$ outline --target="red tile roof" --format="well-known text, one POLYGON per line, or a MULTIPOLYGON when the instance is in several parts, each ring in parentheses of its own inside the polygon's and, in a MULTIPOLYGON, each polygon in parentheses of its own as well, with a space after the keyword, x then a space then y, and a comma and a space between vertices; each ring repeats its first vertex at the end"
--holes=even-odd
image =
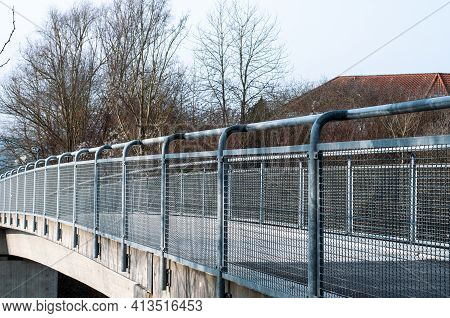
POLYGON ((291 114, 302 114, 314 112, 320 112, 335 109, 345 109, 412 100, 440 96, 450 95, 450 74, 442 73, 426 73, 422 74, 402 74, 380 75, 356 76, 339 76, 308 92, 292 100, 287 106, 287 112, 291 114))

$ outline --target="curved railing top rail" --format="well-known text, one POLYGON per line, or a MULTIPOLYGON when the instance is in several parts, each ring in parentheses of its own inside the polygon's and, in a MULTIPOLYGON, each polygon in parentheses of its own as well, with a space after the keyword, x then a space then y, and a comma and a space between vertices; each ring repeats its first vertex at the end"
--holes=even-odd
MULTIPOLYGON (((127 266, 126 235, 125 229, 126 199, 126 168, 125 161, 130 148, 134 146, 162 144, 161 153, 153 157, 157 160, 161 160, 161 189, 160 205, 161 211, 161 245, 160 278, 161 290, 165 289, 167 276, 165 261, 166 245, 165 239, 166 209, 166 194, 167 164, 165 159, 169 157, 169 144, 176 140, 191 140, 212 137, 220 137, 216 152, 208 152, 213 156, 217 156, 217 181, 216 197, 212 200, 217 200, 217 223, 215 229, 216 264, 214 270, 216 274, 216 290, 217 296, 224 296, 224 290, 223 273, 225 269, 224 252, 224 209, 225 189, 228 182, 225 177, 224 168, 224 154, 227 138, 233 133, 254 131, 311 124, 310 145, 302 145, 304 151, 309 152, 308 161, 308 224, 308 296, 315 297, 320 295, 319 254, 320 240, 318 218, 318 170, 320 158, 319 145, 321 128, 328 122, 338 120, 349 120, 435 110, 450 109, 450 96, 445 96, 407 102, 346 110, 339 110, 299 117, 232 126, 223 128, 192 132, 180 133, 160 137, 141 140, 136 140, 115 144, 82 149, 53 156, 20 166, 1 175, 2 179, 9 178, 9 192, 13 191, 11 187, 11 177, 28 171, 33 167, 35 174, 45 168, 43 193, 44 199, 43 213, 44 219, 44 233, 47 233, 45 196, 47 189, 46 185, 47 174, 53 173, 51 178, 55 177, 53 169, 58 169, 57 179, 56 214, 57 221, 59 216, 59 206, 60 166, 65 158, 71 157, 75 168, 80 156, 85 153, 94 154, 93 167, 93 188, 97 189, 99 173, 97 164, 102 162, 101 154, 104 150, 115 149, 122 149, 122 157, 113 160, 123 160, 121 184, 121 204, 120 208, 122 220, 121 245, 121 270, 125 271, 127 266)), ((94 257, 98 257, 98 213, 97 209, 98 193, 94 190, 94 216, 93 220, 94 246, 94 257)), ((77 175, 73 175, 73 184, 75 189, 77 175)), ((73 211, 77 210, 74 199, 73 211)), ((16 195, 16 207, 19 202, 16 195)), ((34 197, 33 210, 36 203, 34 197)))
MULTIPOLYGON (((335 117, 329 120, 346 120, 359 119, 417 112, 446 109, 450 109, 450 96, 445 96, 398 103, 345 110, 332 111, 324 113, 315 114, 298 117, 246 124, 214 129, 176 134, 182 136, 180 139, 190 140, 202 138, 213 137, 229 134, 235 131, 247 132, 265 130, 274 128, 289 127, 307 124, 319 124, 318 120, 324 120, 326 113, 328 117, 335 117)), ((110 145, 111 149, 124 149, 138 144, 147 145, 161 144, 174 135, 168 135, 160 137, 129 141, 110 145)), ((52 155, 45 159, 40 159, 33 163, 36 168, 40 162, 47 164, 52 160, 59 160, 64 156, 77 156, 77 160, 82 153, 95 153, 105 145, 89 148, 85 148, 71 152, 64 153, 56 156, 52 155)), ((18 171, 18 167, 2 174, 2 178, 13 173, 18 171)), ((223 138, 224 143, 227 138, 223 138)))

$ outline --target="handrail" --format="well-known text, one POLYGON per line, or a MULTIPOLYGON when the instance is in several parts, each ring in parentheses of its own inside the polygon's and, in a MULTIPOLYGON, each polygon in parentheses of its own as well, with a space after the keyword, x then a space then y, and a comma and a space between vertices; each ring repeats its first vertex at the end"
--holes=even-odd
MULTIPOLYGON (((216 254, 214 275, 216 275, 216 297, 226 296, 224 275, 227 271, 228 255, 228 238, 225 230, 229 224, 224 212, 227 208, 228 184, 229 180, 224 164, 227 160, 226 145, 228 138, 233 134, 250 132, 276 128, 304 125, 311 125, 309 145, 303 145, 302 151, 308 150, 308 263, 307 296, 312 297, 322 296, 320 267, 323 260, 323 236, 319 210, 320 202, 320 177, 322 161, 322 151, 319 145, 322 128, 330 121, 344 121, 434 110, 450 109, 450 96, 399 103, 346 110, 339 110, 299 117, 268 121, 200 131, 173 134, 165 136, 82 149, 77 151, 64 153, 58 156, 50 156, 3 173, 0 177, 0 182, 11 184, 14 174, 24 173, 26 177, 33 166, 33 231, 36 227, 36 170, 43 162, 45 170, 43 204, 44 235, 48 234, 46 195, 47 195, 47 177, 48 167, 51 161, 58 160, 56 220, 56 239, 61 239, 61 231, 59 221, 60 207, 61 177, 60 172, 63 158, 73 156, 73 184, 72 247, 78 246, 77 225, 77 164, 82 154, 94 153, 93 222, 92 227, 94 246, 93 257, 98 258, 100 253, 99 236, 99 212, 98 208, 99 194, 99 175, 98 166, 102 152, 106 150, 122 149, 122 157, 114 160, 122 160, 121 197, 121 207, 120 211, 121 227, 120 241, 121 245, 121 271, 126 271, 129 266, 128 244, 127 177, 127 157, 132 146, 144 146, 161 144, 161 156, 156 158, 161 160, 160 209, 160 244, 158 252, 160 257, 160 288, 164 291, 169 282, 166 258, 169 256, 167 241, 169 225, 167 206, 167 188, 169 177, 168 165, 170 161, 169 150, 171 142, 178 140, 192 140, 211 137, 219 137, 216 151, 210 153, 217 156, 217 191, 216 195, 217 203, 214 244, 216 254)), ((24 223, 26 223, 26 186, 24 185, 24 203, 23 207, 24 223)), ((7 194, 5 185, 3 191, 3 206, 6 211, 7 194)), ((11 208, 12 187, 9 187, 9 212, 12 213, 11 208)), ((18 196, 16 196, 16 213, 18 213, 18 196)), ((16 190, 19 194, 18 182, 16 178, 16 190)), ((410 239, 415 241, 415 232, 410 239)), ((412 164, 413 178, 415 166, 412 164)), ((415 210, 413 201, 411 210, 415 210)), ((348 169, 352 169, 351 162, 348 169)))

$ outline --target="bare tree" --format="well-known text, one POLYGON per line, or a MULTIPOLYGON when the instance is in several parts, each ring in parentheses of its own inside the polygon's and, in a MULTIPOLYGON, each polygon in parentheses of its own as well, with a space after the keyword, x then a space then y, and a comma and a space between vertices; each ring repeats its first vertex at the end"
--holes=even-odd
POLYGON ((143 139, 148 136, 163 133, 171 120, 174 108, 174 100, 177 96, 179 85, 174 85, 179 78, 175 65, 175 54, 184 35, 186 17, 181 18, 176 24, 172 26, 170 11, 166 0, 132 0, 120 1, 116 0, 111 8, 107 9, 103 19, 100 33, 102 46, 106 55, 107 64, 106 75, 106 99, 114 114, 117 127, 116 133, 123 138, 129 139, 134 138, 143 139))
POLYGON ((282 46, 278 45, 278 33, 276 20, 268 16, 259 13, 256 7, 249 4, 242 5, 242 2, 234 1, 231 6, 229 14, 230 18, 229 30, 232 37, 231 47, 234 56, 233 63, 233 68, 237 80, 233 82, 232 90, 234 94, 239 102, 240 110, 240 122, 245 124, 247 114, 249 107, 265 94, 269 90, 276 86, 284 74, 285 76, 284 51, 282 46))
POLYGON ((216 102, 213 104, 220 107, 222 116, 222 124, 229 124, 233 110, 237 110, 239 121, 243 123, 247 121, 247 115, 251 107, 261 98, 268 98, 278 85, 280 80, 286 73, 284 48, 278 44, 278 33, 276 20, 257 11, 257 7, 234 0, 230 2, 217 2, 215 8, 208 17, 208 22, 203 28, 199 28, 198 45, 196 57, 204 68, 202 80, 206 98, 211 98, 216 102))
MULTIPOLYGON (((12 10, 12 29, 7 40, 5 41, 0 50, 0 56, 3 54, 7 46, 10 42, 15 31, 15 12, 13 7, 12 10)), ((6 61, 0 64, 0 68, 6 65, 10 60, 10 58, 9 57, 6 61)))
POLYGON ((229 125, 229 120, 230 84, 231 69, 230 71, 231 62, 231 36, 228 29, 229 23, 229 16, 224 2, 217 2, 213 11, 208 15, 207 24, 204 28, 199 28, 198 43, 198 48, 195 50, 197 62, 202 66, 203 71, 200 75, 200 79, 203 84, 203 89, 208 104, 209 100, 213 101, 212 106, 217 105, 221 112, 221 125, 229 125))
POLYGON ((102 63, 99 58, 93 21, 96 15, 95 9, 88 5, 82 5, 73 8, 65 14, 52 10, 47 24, 40 33, 41 37, 29 42, 23 56, 23 61, 3 86, 4 93, 1 100, 1 107, 4 112, 15 117, 15 122, 2 136, 3 145, 19 155, 26 154, 33 157, 31 148, 36 146, 42 149, 42 155, 75 150, 81 143, 96 144, 101 143, 108 121, 98 93, 101 89, 102 82, 98 76, 102 63))

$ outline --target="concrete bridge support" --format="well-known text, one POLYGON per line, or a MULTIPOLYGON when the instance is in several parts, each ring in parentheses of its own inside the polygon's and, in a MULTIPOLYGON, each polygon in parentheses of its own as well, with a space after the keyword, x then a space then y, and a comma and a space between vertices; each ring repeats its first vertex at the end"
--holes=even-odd
POLYGON ((0 258, 0 298, 52 298, 57 297, 58 287, 58 272, 41 264, 27 260, 12 258, 8 256, 1 255, 0 258))

